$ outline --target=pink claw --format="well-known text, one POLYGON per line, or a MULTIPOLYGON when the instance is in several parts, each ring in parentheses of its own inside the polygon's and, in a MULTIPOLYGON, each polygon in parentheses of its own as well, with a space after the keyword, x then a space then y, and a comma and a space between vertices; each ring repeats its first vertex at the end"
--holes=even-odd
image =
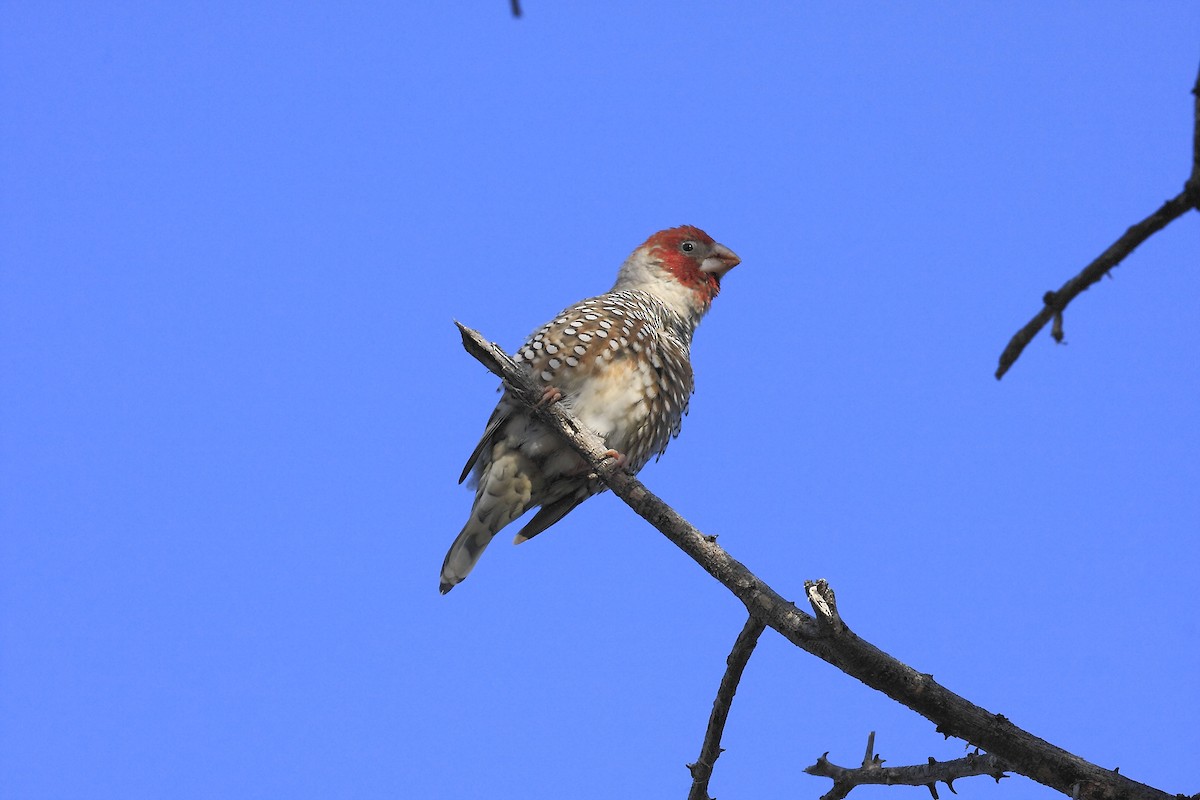
POLYGON ((556 387, 548 386, 543 389, 541 400, 540 398, 537 405, 542 406, 554 403, 559 401, 563 398, 561 392, 556 387))
POLYGON ((615 459, 617 468, 624 468, 627 463, 627 456, 613 449, 607 449, 604 454, 607 457, 615 459))

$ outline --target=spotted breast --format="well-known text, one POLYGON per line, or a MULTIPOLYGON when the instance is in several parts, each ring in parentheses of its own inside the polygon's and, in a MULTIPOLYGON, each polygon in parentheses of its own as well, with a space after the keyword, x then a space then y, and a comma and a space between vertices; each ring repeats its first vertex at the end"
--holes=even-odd
MULTIPOLYGON (((740 262, 735 254, 694 226, 681 226, 656 233, 626 260, 611 291, 571 306, 531 335, 514 357, 553 398, 562 400, 582 423, 601 436, 627 470, 636 473, 677 435, 694 387, 690 351, 693 333, 719 291, 722 276, 740 262)), ((506 391, 492 415, 459 480, 473 474, 477 491, 470 518, 449 550, 442 568, 440 587, 443 594, 466 577, 495 533, 535 506, 541 507, 515 537, 518 544, 539 534, 603 487, 578 455, 506 391)))

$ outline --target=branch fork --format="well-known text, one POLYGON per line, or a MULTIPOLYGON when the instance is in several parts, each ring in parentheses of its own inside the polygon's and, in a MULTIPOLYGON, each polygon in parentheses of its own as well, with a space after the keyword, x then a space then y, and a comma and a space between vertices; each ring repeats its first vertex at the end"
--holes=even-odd
MULTIPOLYGON (((743 602, 751 618, 743 632, 761 625, 773 628, 791 643, 933 721, 941 732, 954 735, 1003 759, 1008 769, 1069 795, 1076 784, 1087 787, 1090 800, 1175 800, 1165 792, 1104 769, 1043 740, 958 695, 857 636, 841 619, 832 590, 819 580, 805 589, 817 617, 804 613, 729 554, 721 545, 701 532, 605 454, 607 449, 601 438, 581 425, 561 403, 539 404, 543 394, 505 352, 472 329, 458 324, 466 350, 502 380, 540 420, 576 450, 613 492, 743 602)), ((694 767, 710 772, 720 746, 706 759, 704 752, 694 767)))

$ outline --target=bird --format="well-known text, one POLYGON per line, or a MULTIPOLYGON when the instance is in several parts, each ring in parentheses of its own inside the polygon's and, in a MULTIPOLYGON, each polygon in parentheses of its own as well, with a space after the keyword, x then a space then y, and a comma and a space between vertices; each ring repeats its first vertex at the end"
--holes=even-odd
MULTIPOLYGON (((619 465, 636 475, 652 457, 660 456, 678 433, 695 385, 689 354, 694 331, 720 291, 723 276, 740 263, 740 257, 699 228, 687 224, 655 232, 622 263, 612 290, 568 307, 529 336, 513 358, 543 390, 543 402, 562 402, 582 424, 600 436, 619 465)), ((587 463, 506 389, 459 477, 459 484, 470 475, 476 491, 470 516, 448 551, 441 570, 439 589, 443 595, 467 577, 496 533, 534 507, 541 507, 515 537, 516 545, 528 540, 555 524, 586 499, 606 489, 587 463)))

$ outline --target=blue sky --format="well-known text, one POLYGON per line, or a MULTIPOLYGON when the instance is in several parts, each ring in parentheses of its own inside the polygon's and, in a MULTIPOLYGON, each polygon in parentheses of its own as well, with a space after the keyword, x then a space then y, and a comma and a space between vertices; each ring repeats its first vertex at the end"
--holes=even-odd
MULTIPOLYGON (((1179 219, 1068 309, 1065 347, 1039 336, 1002 383, 991 378, 1003 344, 1062 282, 1183 185, 1189 163, 1200 10, 1194 3, 777 4, 646 2, 526 3, 520 22, 496 2, 297 4, 6 3, 0 43, 0 325, 2 456, 0 563, 0 794, 10 798, 249 797, 683 797, 727 651, 745 619, 739 603, 611 495, 597 498, 521 549, 497 541, 465 584, 441 598, 436 572, 471 503, 455 480, 495 400, 495 381, 460 349, 454 318, 511 347, 566 304, 608 288, 623 257, 657 228, 698 224, 743 257, 695 338, 696 394, 680 440, 642 479, 784 595, 800 599, 805 578, 828 578, 857 633, 960 693, 1074 753, 1170 792, 1195 792, 1200 656, 1200 422, 1199 215, 1179 219)), ((711 787, 716 797, 817 797, 829 784, 798 772, 826 750, 838 764, 859 759, 869 730, 891 765, 962 755, 925 720, 767 633, 745 672, 711 787)), ((1019 778, 958 784, 971 797, 1052 797, 1051 790, 1019 778)), ((916 796, 911 789, 860 789, 855 797, 916 796)))

